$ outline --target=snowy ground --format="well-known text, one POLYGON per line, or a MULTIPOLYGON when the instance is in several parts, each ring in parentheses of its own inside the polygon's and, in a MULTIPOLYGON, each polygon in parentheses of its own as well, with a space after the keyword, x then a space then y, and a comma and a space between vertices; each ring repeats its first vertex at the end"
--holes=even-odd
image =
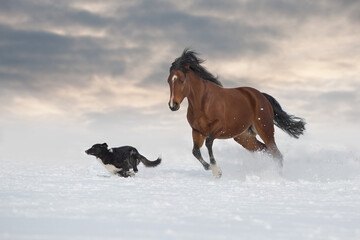
MULTIPOLYGON (((85 239, 275 239, 360 239, 360 156, 357 148, 341 145, 317 144, 306 136, 299 140, 292 140, 287 136, 280 136, 278 143, 285 157, 284 168, 280 173, 270 158, 263 154, 249 154, 233 141, 215 141, 214 146, 215 155, 223 172, 222 179, 214 179, 210 172, 206 172, 191 154, 191 140, 189 134, 182 140, 185 144, 163 150, 163 162, 158 168, 148 169, 141 165, 137 177, 125 179, 112 176, 91 156, 87 156, 82 152, 89 146, 84 144, 67 154, 74 158, 60 161, 25 159, 9 160, 11 154, 6 155, 6 159, 1 158, 0 179, 0 239, 85 239)), ((150 159, 155 159, 158 155, 159 143, 151 143, 158 146, 155 151, 151 151, 152 145, 138 150, 150 159)))

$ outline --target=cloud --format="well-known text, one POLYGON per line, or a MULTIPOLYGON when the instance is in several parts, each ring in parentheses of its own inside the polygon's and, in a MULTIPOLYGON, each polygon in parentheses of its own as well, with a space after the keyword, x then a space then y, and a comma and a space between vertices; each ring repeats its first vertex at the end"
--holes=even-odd
POLYGON ((25 93, 16 95, 10 100, 8 105, 1 106, 3 110, 15 116, 41 119, 45 120, 54 119, 66 119, 71 120, 82 119, 90 113, 95 114, 104 114, 117 111, 121 109, 126 111, 131 110, 145 112, 154 114, 158 113, 156 107, 160 105, 166 106, 167 98, 167 89, 163 88, 160 90, 156 87, 141 88, 127 83, 126 79, 123 79, 110 76, 94 76, 94 78, 88 80, 86 87, 81 87, 67 83, 58 88, 54 88, 51 92, 47 92, 40 94, 25 93))
MULTIPOLYGON (((360 5, 358 1, 285 1, 281 0, 267 1, 181 1, 88 1, 84 0, 66 1, 28 1, 6 0, 1 2, 0 15, 0 91, 1 111, 30 118, 50 115, 65 118, 92 118, 97 114, 112 114, 116 116, 131 109, 142 112, 157 108, 168 100, 168 87, 166 81, 170 64, 187 47, 192 47, 201 54, 209 71, 220 76, 220 80, 228 87, 248 85, 270 93, 285 102, 291 101, 294 110, 319 119, 319 110, 301 109, 315 101, 320 104, 326 98, 330 104, 344 106, 350 102, 360 103, 358 98, 348 98, 344 95, 325 95, 341 90, 352 96, 359 91, 359 49, 360 35, 354 30, 358 26, 360 5)), ((350 118, 356 117, 359 112, 343 111, 350 118)), ((320 118, 327 119, 321 112, 320 118)))

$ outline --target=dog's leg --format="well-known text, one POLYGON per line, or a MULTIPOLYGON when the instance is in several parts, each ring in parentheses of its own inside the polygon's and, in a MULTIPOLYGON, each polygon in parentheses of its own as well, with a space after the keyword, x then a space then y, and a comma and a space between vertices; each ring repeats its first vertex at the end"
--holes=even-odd
POLYGON ((116 174, 120 176, 120 177, 124 177, 127 178, 129 176, 126 171, 122 170, 120 172, 119 170, 116 174))
POLYGON ((117 172, 116 174, 120 175, 119 176, 127 178, 128 177, 134 177, 135 175, 135 173, 134 172, 129 170, 124 170, 124 169, 122 170, 117 172))
POLYGON ((131 163, 132 163, 131 160, 131 155, 130 158, 126 159, 124 165, 125 163, 126 169, 126 173, 130 176, 132 177, 135 176, 135 172, 139 171, 138 170, 135 165, 135 167, 133 167, 131 163), (129 170, 132 169, 133 169, 133 171, 129 170))

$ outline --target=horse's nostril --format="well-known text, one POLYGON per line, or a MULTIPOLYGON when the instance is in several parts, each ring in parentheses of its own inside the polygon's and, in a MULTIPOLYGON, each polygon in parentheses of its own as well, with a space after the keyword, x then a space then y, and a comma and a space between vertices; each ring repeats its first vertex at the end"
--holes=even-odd
POLYGON ((174 102, 171 107, 171 104, 169 104, 169 108, 173 111, 175 111, 179 109, 179 104, 176 102, 174 102))

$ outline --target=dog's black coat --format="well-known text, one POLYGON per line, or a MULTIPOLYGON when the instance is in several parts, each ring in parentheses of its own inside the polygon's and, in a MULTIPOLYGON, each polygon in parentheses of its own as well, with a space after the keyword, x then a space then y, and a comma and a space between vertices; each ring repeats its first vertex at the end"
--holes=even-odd
POLYGON ((138 172, 137 165, 141 162, 147 167, 155 167, 161 163, 161 157, 154 161, 150 161, 139 153, 136 148, 130 146, 126 146, 108 149, 108 145, 105 143, 101 144, 95 144, 89 149, 85 151, 86 154, 95 156, 100 160, 109 171, 117 175, 124 177, 128 177, 134 175, 129 169, 133 169, 134 172, 138 172))

